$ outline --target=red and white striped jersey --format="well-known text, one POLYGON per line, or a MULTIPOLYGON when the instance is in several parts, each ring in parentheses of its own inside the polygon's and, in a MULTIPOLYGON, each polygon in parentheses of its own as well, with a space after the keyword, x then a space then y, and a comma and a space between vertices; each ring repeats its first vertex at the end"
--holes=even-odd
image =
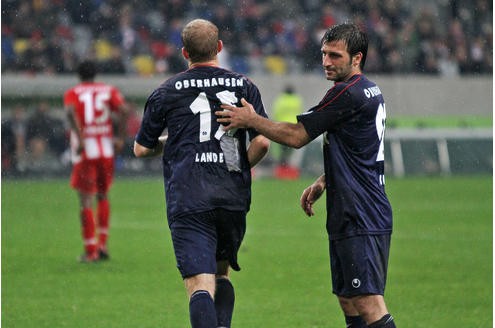
POLYGON ((83 82, 65 91, 64 97, 64 106, 69 110, 74 110, 74 116, 82 131, 84 147, 82 154, 78 155, 76 151, 78 147, 78 138, 75 137, 75 131, 71 131, 71 140, 72 162, 76 163, 84 159, 112 158, 114 154, 113 143, 113 130, 111 113, 118 111, 120 106, 124 103, 124 99, 121 93, 116 87, 99 82, 83 82))

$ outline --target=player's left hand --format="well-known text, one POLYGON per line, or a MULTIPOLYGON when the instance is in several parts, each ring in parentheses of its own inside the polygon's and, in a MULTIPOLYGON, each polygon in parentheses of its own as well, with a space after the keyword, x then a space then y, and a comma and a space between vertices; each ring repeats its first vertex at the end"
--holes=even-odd
POLYGON ((214 112, 217 116, 217 122, 225 125, 225 130, 230 130, 236 128, 249 128, 252 121, 257 115, 252 105, 243 98, 241 100, 242 107, 238 107, 226 104, 222 104, 221 107, 225 110, 214 112))
POLYGON ((302 209, 306 214, 308 217, 314 216, 315 212, 314 211, 313 204, 319 199, 322 194, 324 190, 324 186, 315 182, 304 190, 301 196, 300 201, 300 205, 302 209))

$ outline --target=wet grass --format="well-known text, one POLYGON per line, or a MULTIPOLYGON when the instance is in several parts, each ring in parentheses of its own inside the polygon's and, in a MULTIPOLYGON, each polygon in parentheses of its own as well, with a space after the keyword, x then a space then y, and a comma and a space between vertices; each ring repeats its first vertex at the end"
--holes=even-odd
MULTIPOLYGON (((188 327, 188 306, 182 282, 176 268, 166 220, 161 177, 153 179, 135 179, 117 180, 111 193, 112 219, 110 246, 112 258, 109 262, 87 265, 76 263, 76 257, 82 252, 77 199, 66 180, 46 181, 3 181, 2 186, 2 327, 188 327)), ((386 299, 399 327, 492 327, 492 179, 488 176, 475 177, 389 179, 387 188, 394 210, 395 222, 386 299)), ((331 292, 323 200, 317 204, 317 215, 310 219, 304 216, 298 205, 300 193, 310 180, 286 181, 263 179, 254 182, 252 208, 248 218, 248 229, 239 257, 241 272, 231 275, 237 292, 233 327, 344 327, 344 322, 336 301, 331 292)))

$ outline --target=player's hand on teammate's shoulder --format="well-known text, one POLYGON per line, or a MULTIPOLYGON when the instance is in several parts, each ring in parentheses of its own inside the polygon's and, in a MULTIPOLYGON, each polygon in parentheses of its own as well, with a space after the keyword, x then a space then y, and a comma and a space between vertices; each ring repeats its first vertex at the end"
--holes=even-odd
POLYGON ((252 120, 257 114, 254 109, 252 105, 243 98, 241 100, 242 107, 239 107, 227 104, 222 104, 221 107, 224 111, 218 111, 214 113, 217 115, 217 122, 221 123, 225 126, 225 130, 229 130, 235 128, 247 128, 251 126, 249 124, 252 120))

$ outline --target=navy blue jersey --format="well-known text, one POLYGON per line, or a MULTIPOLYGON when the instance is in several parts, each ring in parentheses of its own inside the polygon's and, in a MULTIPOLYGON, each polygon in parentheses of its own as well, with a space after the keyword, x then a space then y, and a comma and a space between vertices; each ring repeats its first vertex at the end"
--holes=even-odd
POLYGON ((319 104, 308 111, 298 116, 298 121, 303 124, 311 139, 323 134, 324 143, 323 148, 327 201, 327 230, 331 239, 338 239, 356 235, 373 234, 384 234, 392 232, 392 210, 386 195, 384 185, 384 158, 385 104, 380 90, 376 84, 368 80, 364 75, 359 74, 352 77, 349 81, 336 83, 327 93, 319 104))
POLYGON ((242 75, 218 67, 206 66, 199 66, 181 73, 167 80, 150 95, 146 103, 141 126, 136 138, 137 143, 148 148, 154 148, 158 142, 158 138, 167 127, 168 138, 163 150, 163 170, 167 207, 167 214, 169 218, 221 208, 233 211, 248 211, 251 199, 251 174, 246 150, 248 141, 258 135, 255 130, 238 129, 232 136, 236 140, 238 169, 233 171, 227 167, 225 155, 220 146, 220 140, 225 134, 221 126, 216 120, 215 111, 221 110, 221 103, 240 106, 240 99, 244 98, 251 103, 258 114, 267 117, 258 88, 248 79, 242 75))

